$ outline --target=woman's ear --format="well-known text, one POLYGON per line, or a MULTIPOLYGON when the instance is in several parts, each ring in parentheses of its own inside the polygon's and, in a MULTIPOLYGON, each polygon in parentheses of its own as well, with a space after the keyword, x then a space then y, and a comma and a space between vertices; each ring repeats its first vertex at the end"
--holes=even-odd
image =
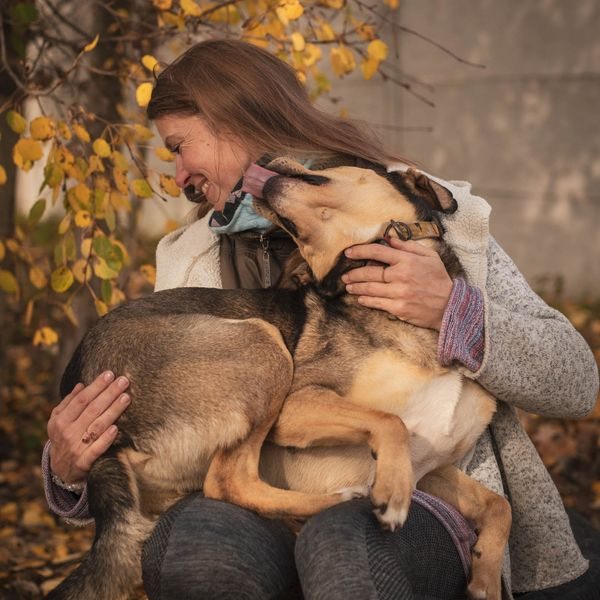
POLYGON ((450 214, 455 212, 458 206, 456 201, 449 190, 444 187, 413 168, 409 168, 406 172, 402 173, 402 177, 406 185, 415 193, 425 200, 434 210, 450 214))

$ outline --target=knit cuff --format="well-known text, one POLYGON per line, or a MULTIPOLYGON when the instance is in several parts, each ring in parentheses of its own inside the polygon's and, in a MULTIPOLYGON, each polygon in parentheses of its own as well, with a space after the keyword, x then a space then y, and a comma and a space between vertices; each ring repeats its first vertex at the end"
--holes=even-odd
POLYGON ((52 481, 50 466, 50 453, 51 443, 49 440, 44 447, 42 458, 42 471, 44 490, 50 510, 69 523, 75 525, 83 526, 93 522, 90 516, 88 503, 87 486, 85 487, 81 496, 61 488, 52 481))
POLYGON ((438 341, 437 355, 439 363, 443 366, 450 366, 455 362, 462 364, 472 372, 476 372, 482 365, 484 354, 484 308, 483 293, 478 288, 469 286, 462 278, 456 278, 453 283, 451 294, 443 318, 438 341))

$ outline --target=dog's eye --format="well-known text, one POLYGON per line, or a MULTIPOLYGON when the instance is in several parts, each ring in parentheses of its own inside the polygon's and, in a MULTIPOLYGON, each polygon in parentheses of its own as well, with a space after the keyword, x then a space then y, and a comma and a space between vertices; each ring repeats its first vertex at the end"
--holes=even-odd
POLYGON ((307 183, 311 185, 315 185, 319 186, 329 182, 329 178, 323 176, 310 174, 300 174, 296 176, 296 177, 307 183))

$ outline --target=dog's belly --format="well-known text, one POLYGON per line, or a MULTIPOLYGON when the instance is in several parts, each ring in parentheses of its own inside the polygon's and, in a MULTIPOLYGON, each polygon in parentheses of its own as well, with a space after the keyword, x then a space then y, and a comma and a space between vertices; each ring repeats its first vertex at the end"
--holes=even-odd
MULTIPOLYGON (((395 414, 402 418, 411 435, 411 456, 416 481, 439 466, 451 464, 463 457, 474 445, 492 418, 496 405, 492 396, 476 383, 463 377, 457 370, 438 368, 434 370, 419 366, 385 352, 377 354, 367 360, 355 376, 345 399, 358 405, 395 414)), ((261 457, 261 474, 268 482, 277 487, 315 493, 328 493, 346 487, 363 486, 372 483, 374 464, 368 446, 343 446, 297 450, 266 444, 261 457)))

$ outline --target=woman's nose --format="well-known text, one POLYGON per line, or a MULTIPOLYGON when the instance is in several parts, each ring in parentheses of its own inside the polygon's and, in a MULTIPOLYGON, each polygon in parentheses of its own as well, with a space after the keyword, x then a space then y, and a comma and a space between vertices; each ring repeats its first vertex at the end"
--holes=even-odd
POLYGON ((175 181, 178 186, 183 189, 188 185, 188 180, 190 176, 190 173, 186 171, 181 163, 181 159, 177 155, 176 160, 176 170, 175 181))

